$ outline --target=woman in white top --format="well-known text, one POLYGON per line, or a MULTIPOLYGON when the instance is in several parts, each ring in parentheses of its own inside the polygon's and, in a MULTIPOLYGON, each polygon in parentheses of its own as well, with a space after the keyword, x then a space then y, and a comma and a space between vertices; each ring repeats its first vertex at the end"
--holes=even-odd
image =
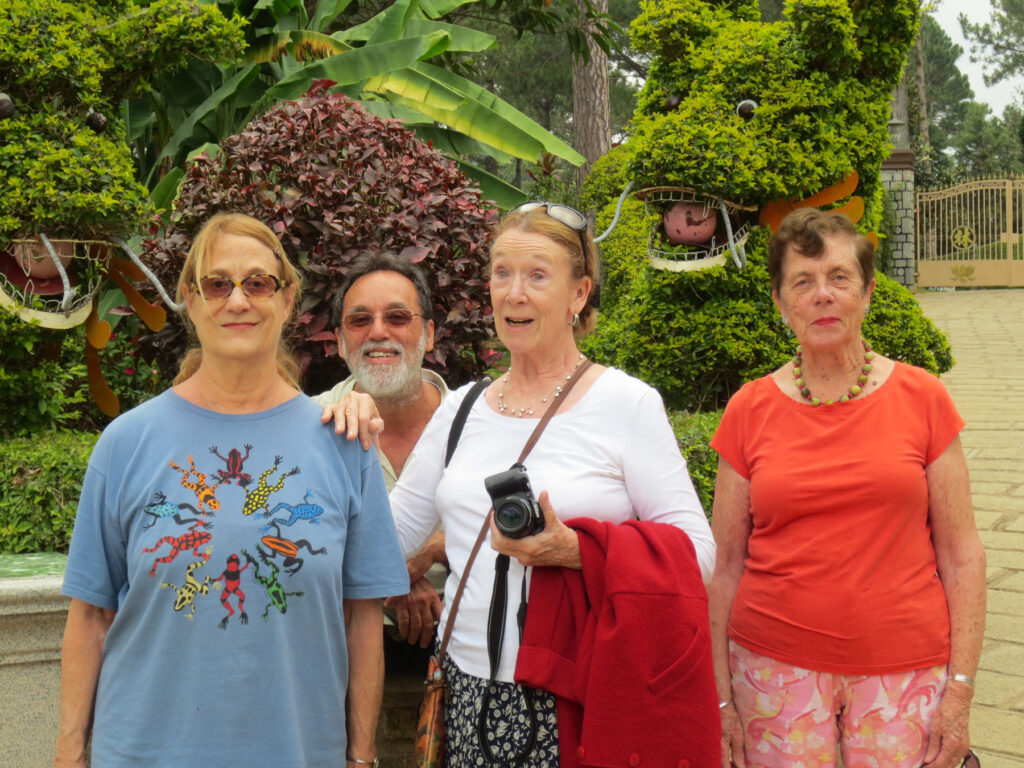
MULTIPOLYGON (((636 518, 675 525, 690 536, 705 583, 710 577, 715 557, 714 541, 656 390, 620 371, 593 364, 570 391, 524 464, 544 515, 544 530, 521 538, 506 537, 491 523, 490 550, 484 547, 473 566, 457 616, 445 664, 451 695, 447 713, 447 766, 481 765, 481 738, 503 763, 556 768, 559 763, 554 699, 549 693, 533 691, 539 724, 532 749, 521 689, 512 681, 519 641, 515 628, 525 567, 539 565, 580 568, 580 550, 576 533, 560 521, 583 516, 618 524, 636 518), (486 637, 497 553, 511 555, 505 630, 485 729, 478 735, 478 711, 491 674, 486 637)), ((510 370, 490 385, 473 405, 450 465, 444 466, 445 450, 452 422, 470 384, 451 394, 432 417, 390 496, 402 547, 408 556, 417 550, 440 523, 446 532, 445 550, 451 571, 445 589, 450 600, 455 593, 471 549, 491 504, 483 478, 510 469, 542 414, 583 360, 576 343, 597 321, 592 296, 600 272, 597 251, 583 215, 568 206, 539 202, 522 205, 499 222, 490 260, 490 288, 497 334, 510 353, 510 370)), ((445 630, 447 606, 438 631, 445 630)))

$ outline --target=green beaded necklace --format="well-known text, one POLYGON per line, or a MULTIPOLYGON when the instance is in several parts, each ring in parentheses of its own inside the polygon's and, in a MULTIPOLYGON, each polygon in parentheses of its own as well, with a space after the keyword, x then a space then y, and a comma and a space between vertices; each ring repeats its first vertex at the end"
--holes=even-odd
POLYGON ((798 345, 793 361, 793 372, 794 380, 801 395, 805 399, 815 408, 823 404, 829 405, 839 402, 846 402, 859 395, 863 390, 863 386, 867 381, 868 375, 872 369, 871 360, 876 356, 867 340, 861 339, 864 351, 864 360, 861 366, 861 372, 858 376, 857 383, 850 387, 848 393, 841 396, 837 400, 829 400, 823 401, 813 395, 807 386, 803 374, 802 348, 798 345))

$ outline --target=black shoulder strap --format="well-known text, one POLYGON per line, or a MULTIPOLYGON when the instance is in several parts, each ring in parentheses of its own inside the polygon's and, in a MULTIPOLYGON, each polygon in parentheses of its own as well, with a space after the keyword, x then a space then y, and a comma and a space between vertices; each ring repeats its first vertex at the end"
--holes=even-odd
POLYGON ((475 401, 486 387, 492 383, 490 379, 484 378, 477 382, 466 395, 459 407, 451 426, 449 434, 444 465, 447 467, 458 445, 459 440, 470 411, 475 401))

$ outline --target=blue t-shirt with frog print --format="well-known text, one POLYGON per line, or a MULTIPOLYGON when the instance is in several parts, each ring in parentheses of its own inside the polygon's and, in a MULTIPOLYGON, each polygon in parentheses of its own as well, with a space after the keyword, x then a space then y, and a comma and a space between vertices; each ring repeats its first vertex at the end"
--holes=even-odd
POLYGON ((378 598, 408 592, 408 574, 398 544, 377 454, 342 438, 319 422, 321 408, 302 394, 268 411, 239 415, 207 411, 168 391, 114 420, 97 442, 86 473, 65 575, 63 594, 117 612, 107 635, 96 701, 92 746, 93 768, 184 768, 233 765, 307 768, 344 766, 346 749, 345 704, 348 670, 342 599, 378 598))

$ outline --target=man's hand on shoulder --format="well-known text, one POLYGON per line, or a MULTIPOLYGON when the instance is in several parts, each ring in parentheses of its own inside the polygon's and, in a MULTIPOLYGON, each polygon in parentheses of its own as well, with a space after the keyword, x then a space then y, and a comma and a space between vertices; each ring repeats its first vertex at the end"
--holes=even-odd
POLYGON ((349 441, 358 437, 364 450, 369 450, 372 445, 377 446, 377 436, 384 430, 384 422, 372 397, 367 394, 353 391, 348 393, 338 402, 323 406, 321 420, 325 425, 333 420, 335 433, 345 435, 349 441))

